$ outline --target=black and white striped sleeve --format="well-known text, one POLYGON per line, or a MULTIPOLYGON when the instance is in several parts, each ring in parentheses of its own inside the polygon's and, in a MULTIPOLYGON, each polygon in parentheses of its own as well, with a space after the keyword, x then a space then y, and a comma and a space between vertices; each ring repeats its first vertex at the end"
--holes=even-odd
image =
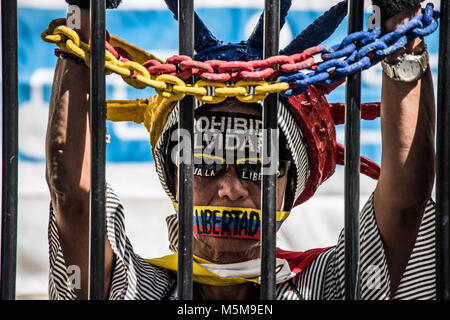
MULTIPOLYGON (((398 288, 392 299, 434 299, 436 286, 435 277, 435 204, 431 199, 427 204, 416 242, 398 288)), ((372 194, 362 210, 360 216, 360 287, 362 300, 384 300, 391 299, 390 292, 390 280, 386 258, 382 241, 376 221, 374 211, 372 194)), ((344 254, 344 234, 342 230, 332 257, 327 268, 325 276, 325 285, 322 298, 339 300, 344 298, 345 271, 344 254)))
MULTIPOLYGON (((134 252, 131 244, 126 235, 125 231, 123 207, 119 199, 112 189, 107 184, 106 209, 106 219, 107 237, 115 256, 114 261, 115 261, 109 295, 108 299, 135 299, 158 300, 162 299, 170 288, 170 283, 168 275, 166 271, 151 265, 134 252)), ((65 262, 63 252, 59 242, 59 235, 52 205, 50 203, 49 235, 49 257, 50 261, 49 278, 49 299, 66 300, 76 299, 74 287, 75 282, 71 273, 71 266, 67 266, 65 262)))

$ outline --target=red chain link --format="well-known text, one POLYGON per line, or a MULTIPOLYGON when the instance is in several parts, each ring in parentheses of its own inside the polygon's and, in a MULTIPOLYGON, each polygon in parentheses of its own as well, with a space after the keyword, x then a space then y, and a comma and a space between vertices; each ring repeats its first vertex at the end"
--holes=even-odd
MULTIPOLYGON (((156 60, 149 60, 143 64, 150 74, 155 75, 167 74, 174 75, 183 80, 185 80, 194 75, 199 77, 204 80, 219 82, 233 81, 237 81, 241 79, 253 81, 267 79, 275 79, 283 74, 296 72, 303 69, 312 69, 316 68, 314 56, 327 50, 327 46, 317 46, 306 49, 302 52, 288 56, 285 55, 273 56, 263 60, 243 61, 224 61, 220 60, 196 61, 188 56, 182 55, 177 55, 170 58, 163 64, 156 60)), ((117 47, 115 48, 106 42, 106 49, 114 55, 118 59, 122 61, 132 61, 132 57, 125 49, 117 47)))
POLYGON ((133 59, 131 55, 131 54, 128 53, 128 51, 120 47, 114 47, 114 48, 119 54, 122 58, 121 60, 125 62, 125 60, 128 61, 132 61, 133 59))
POLYGON ((107 42, 105 42, 105 46, 106 50, 107 50, 112 54, 113 54, 116 59, 120 59, 118 51, 109 43, 107 42))

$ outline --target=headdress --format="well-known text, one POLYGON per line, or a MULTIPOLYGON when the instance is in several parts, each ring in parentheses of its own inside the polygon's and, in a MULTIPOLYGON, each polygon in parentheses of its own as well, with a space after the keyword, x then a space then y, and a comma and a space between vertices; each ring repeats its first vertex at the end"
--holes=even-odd
MULTIPOLYGON (((137 88, 153 87, 159 94, 155 97, 133 101, 108 101, 107 120, 143 122, 150 134, 150 141, 160 181, 171 199, 175 200, 174 186, 170 182, 171 172, 167 160, 167 136, 177 121, 178 108, 175 104, 187 94, 196 96, 196 110, 204 103, 218 103, 233 95, 242 102, 260 102, 271 92, 280 92, 281 100, 278 110, 278 125, 294 164, 293 187, 288 191, 294 206, 308 200, 315 192, 320 184, 334 173, 336 164, 344 164, 344 148, 336 142, 335 125, 343 123, 345 109, 343 104, 329 104, 324 97, 345 80, 347 75, 369 68, 406 45, 412 39, 429 35, 437 29, 439 12, 433 10, 432 4, 428 4, 421 15, 416 16, 392 32, 385 34, 378 28, 368 31, 360 31, 347 36, 340 44, 331 47, 317 46, 332 34, 346 14, 347 1, 341 1, 317 19, 294 39, 288 46, 280 51, 280 55, 261 60, 263 37, 263 15, 248 40, 237 43, 224 44, 213 36, 199 17, 195 13, 195 61, 185 56, 174 56, 165 62, 115 36, 108 36, 105 67, 107 73, 118 73, 129 84, 137 88), (197 81, 193 87, 183 81, 193 75, 209 81, 197 81), (324 61, 317 63, 313 56, 321 53, 324 61), (233 83, 241 78, 246 81, 233 83), (279 69, 273 67, 279 65, 279 69)), ((45 41, 55 43, 68 56, 75 56, 89 65, 89 46, 81 41, 76 33, 65 26, 65 19, 53 20, 41 36, 45 41)), ((386 0, 375 0, 384 10, 382 22, 402 9, 418 4, 423 0, 400 0, 394 3, 386 0)), ((379 165, 361 156, 361 172, 377 179, 380 172, 379 165)), ((361 119, 373 119, 380 116, 380 104, 361 104, 361 119)), ((281 0, 280 28, 285 22, 292 0, 281 0)), ((87 9, 89 0, 65 0, 70 4, 75 4, 87 9)), ((177 16, 177 0, 165 0, 170 10, 177 16)), ((107 0, 107 8, 117 8, 121 0, 107 0)))
MULTIPOLYGON (((336 164, 343 164, 343 147, 336 142, 335 124, 337 119, 340 123, 344 113, 343 105, 333 105, 328 103, 324 95, 329 93, 342 82, 331 85, 319 85, 311 86, 301 94, 287 98, 282 96, 278 111, 278 122, 279 128, 287 143, 295 169, 293 177, 294 185, 290 194, 291 205, 298 205, 309 199, 315 192, 320 184, 327 179, 334 173, 336 164)), ((262 59, 263 45, 263 14, 247 41, 225 44, 217 39, 195 12, 195 61, 215 60, 230 61, 253 61, 262 59)), ((347 1, 341 1, 318 18, 302 32, 288 45, 280 51, 280 55, 290 55, 301 52, 308 48, 319 45, 333 33, 347 13, 347 1)), ((171 198, 175 199, 173 178, 173 171, 168 167, 166 149, 170 129, 177 123, 178 107, 174 106, 173 110, 167 115, 164 127, 160 130, 157 141, 154 141, 153 150, 156 166, 162 185, 171 198)), ((372 178, 377 178, 379 174, 379 167, 368 159, 362 158, 362 172, 369 174, 372 178)), ((288 11, 291 5, 291 0, 281 0, 280 30, 284 25, 288 11)), ((177 20, 177 0, 165 0, 167 5, 177 20)), ((379 105, 371 105, 368 112, 363 109, 363 119, 366 114, 372 116, 379 115, 379 105)), ((196 103, 196 109, 204 104, 196 103)))

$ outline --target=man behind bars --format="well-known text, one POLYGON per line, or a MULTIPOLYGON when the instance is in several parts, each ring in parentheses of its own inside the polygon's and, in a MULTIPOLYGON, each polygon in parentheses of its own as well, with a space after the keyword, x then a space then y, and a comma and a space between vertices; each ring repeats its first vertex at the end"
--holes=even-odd
MULTIPOLYGON (((435 299, 434 204, 430 198, 434 180, 434 100, 432 79, 423 39, 417 38, 406 47, 385 59, 385 70, 395 69, 395 63, 412 56, 423 58, 423 67, 409 70, 409 79, 384 72, 382 82, 381 122, 382 134, 382 157, 381 170, 376 188, 360 213, 361 247, 361 299, 435 299)), ((198 145, 202 151, 194 155, 201 160, 194 166, 194 299, 258 299, 260 295, 258 282, 260 259, 261 155, 249 140, 243 147, 244 155, 253 152, 252 160, 236 153, 229 157, 224 143, 212 152, 205 152, 205 145, 202 139, 198 145)), ((89 68, 66 55, 57 62, 51 97, 46 149, 46 175, 51 197, 49 237, 50 251, 50 299, 86 299, 88 294, 90 157, 89 104, 89 68), (69 284, 68 266, 81 266, 81 287, 76 289, 69 284)), ((328 104, 323 96, 327 90, 312 85, 306 93, 282 102, 279 107, 280 150, 277 165, 277 229, 293 206, 307 200, 322 181, 332 174, 336 160, 334 148, 328 148, 330 142, 335 143, 334 123, 321 122, 324 130, 309 131, 304 114, 299 111, 309 108, 328 115, 328 104), (322 131, 325 152, 314 145, 322 131), (317 172, 324 176, 317 178, 317 172)), ((108 299, 177 299, 176 255, 146 261, 135 253, 125 233, 123 208, 118 198, 108 185, 107 202, 105 265, 105 294, 108 299)), ((315 249, 302 253, 277 250, 276 299, 344 299, 344 242, 342 233, 335 248, 315 249)), ((225 142, 235 130, 256 136, 261 127, 261 105, 257 103, 242 103, 233 98, 214 105, 196 103, 195 130, 215 129, 225 142)), ((172 157, 176 141, 171 137, 177 127, 178 106, 173 106, 151 146, 162 185, 176 205, 178 201, 176 163, 172 157)), ((372 1, 382 8, 384 32, 388 32, 421 12, 419 0, 372 1)), ((220 44, 196 16, 196 31, 206 43, 196 43, 198 61, 215 58, 210 46, 216 48, 216 55, 224 51, 230 60, 251 60, 250 54, 237 45, 221 49, 220 44)), ((81 6, 81 28, 77 31, 84 42, 90 41, 88 1, 66 1, 81 6)), ((177 215, 170 215, 167 219, 172 250, 177 251, 177 215)), ((282 24, 291 1, 282 1, 282 24)), ((177 1, 166 0, 168 6, 176 14, 177 1)), ((261 37, 261 20, 252 37, 261 37)), ((346 6, 345 1, 330 9, 337 12, 346 6)), ((110 8, 117 7, 120 1, 107 1, 110 8)), ((343 15, 331 24, 339 23, 343 15)), ((297 40, 293 48, 300 48, 297 40)), ((296 53, 286 50, 284 54, 296 53)))

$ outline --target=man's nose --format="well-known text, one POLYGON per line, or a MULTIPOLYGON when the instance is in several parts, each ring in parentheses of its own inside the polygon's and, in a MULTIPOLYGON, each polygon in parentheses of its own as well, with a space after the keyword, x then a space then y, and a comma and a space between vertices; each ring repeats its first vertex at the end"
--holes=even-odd
POLYGON ((246 187, 243 182, 239 177, 237 173, 234 165, 231 165, 229 169, 224 174, 219 177, 219 183, 218 194, 220 198, 228 198, 233 201, 245 199, 248 197, 249 193, 248 189, 246 187))

